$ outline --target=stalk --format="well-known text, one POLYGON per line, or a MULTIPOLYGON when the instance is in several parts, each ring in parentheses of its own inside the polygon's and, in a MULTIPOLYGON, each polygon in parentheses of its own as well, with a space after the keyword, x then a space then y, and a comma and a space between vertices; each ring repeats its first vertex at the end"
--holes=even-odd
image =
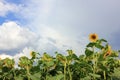
POLYGON ((3 80, 5 80, 5 77, 3 77, 3 80))
POLYGON ((104 80, 106 80, 106 73, 107 72, 103 71, 104 76, 104 80))
MULTIPOLYGON (((95 74, 95 64, 93 67, 93 74, 95 74)), ((95 80, 95 77, 93 75, 93 79, 95 80)))
POLYGON ((69 65, 68 67, 68 71, 70 79, 71 80, 72 80, 72 77, 69 65))
POLYGON ((64 80, 66 80, 66 62, 64 65, 64 80))
MULTIPOLYGON (((94 63, 93 66, 93 73, 94 75, 96 73, 96 69, 97 63, 95 52, 94 48, 95 46, 92 47, 94 55, 93 56, 94 63)), ((93 79, 95 80, 95 77, 93 75, 93 79)))
POLYGON ((30 79, 29 75, 30 77, 29 66, 26 67, 27 73, 28 80, 30 80, 30 79))
POLYGON ((15 70, 13 70, 14 78, 16 80, 16 75, 15 70))

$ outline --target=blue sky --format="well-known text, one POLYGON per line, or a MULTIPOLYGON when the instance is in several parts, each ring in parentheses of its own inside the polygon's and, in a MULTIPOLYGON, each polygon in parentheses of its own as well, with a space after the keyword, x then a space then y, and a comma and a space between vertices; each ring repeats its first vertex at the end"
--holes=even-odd
POLYGON ((89 41, 87 36, 91 33, 97 33, 99 36, 99 38, 105 38, 112 45, 113 49, 119 50, 120 41, 119 43, 120 37, 119 38, 120 32, 119 33, 120 28, 120 1, 118 0, 66 0, 24 0, 0 0, 0 39, 1 37, 0 44, 0 54, 4 56, 6 55, 9 56, 13 56, 26 55, 28 56, 30 51, 33 50, 40 52, 41 54, 45 51, 51 53, 49 54, 53 54, 55 51, 59 51, 64 53, 66 49, 73 49, 78 55, 83 53, 85 46, 89 41))

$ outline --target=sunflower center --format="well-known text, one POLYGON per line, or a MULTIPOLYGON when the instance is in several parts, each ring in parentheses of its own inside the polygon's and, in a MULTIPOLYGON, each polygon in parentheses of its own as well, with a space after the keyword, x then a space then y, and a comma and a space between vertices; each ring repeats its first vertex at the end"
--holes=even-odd
POLYGON ((96 39, 96 36, 94 35, 93 34, 92 39, 96 39))

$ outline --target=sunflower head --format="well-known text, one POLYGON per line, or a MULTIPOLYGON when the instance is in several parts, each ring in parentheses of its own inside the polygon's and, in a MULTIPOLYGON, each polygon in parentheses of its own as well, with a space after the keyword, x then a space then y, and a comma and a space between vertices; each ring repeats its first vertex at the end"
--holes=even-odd
POLYGON ((112 51, 111 46, 108 46, 108 48, 105 54, 104 53, 104 58, 110 55, 111 55, 112 51))
POLYGON ((96 42, 98 39, 98 35, 94 33, 89 35, 89 40, 92 42, 96 42))

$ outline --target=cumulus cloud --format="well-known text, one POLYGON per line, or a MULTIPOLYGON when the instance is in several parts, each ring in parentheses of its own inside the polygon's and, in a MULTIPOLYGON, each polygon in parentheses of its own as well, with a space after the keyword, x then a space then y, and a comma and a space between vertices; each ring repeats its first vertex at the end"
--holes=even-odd
POLYGON ((78 36, 82 34, 82 35, 91 33, 92 32, 97 32, 104 37, 107 36, 112 33, 116 32, 117 29, 119 29, 119 25, 120 17, 119 15, 120 11, 119 7, 120 3, 119 3, 120 1, 116 0, 115 1, 109 0, 103 1, 105 0, 93 1, 95 0, 88 1, 86 0, 82 1, 83 0, 68 1, 70 2, 62 0, 58 1, 53 0, 47 1, 49 0, 29 0, 27 4, 28 4, 25 8, 22 13, 23 13, 27 13, 24 10, 28 10, 27 11, 28 14, 26 15, 24 14, 24 16, 30 20, 32 20, 31 24, 36 27, 40 27, 40 24, 43 24, 48 25, 55 29, 60 29, 58 30, 66 35, 69 35, 78 36), (103 36, 103 33, 100 32, 103 31, 105 32, 103 36), (106 30, 110 28, 112 30, 106 30), (78 33, 76 35, 76 32, 80 32, 78 33), (28 17, 29 15, 29 19, 28 17))
POLYGON ((34 19, 34 20, 39 18, 38 17, 40 18, 41 16, 41 19, 45 19, 45 17, 48 17, 50 12, 51 12, 52 7, 53 9, 53 3, 56 1, 54 0, 26 0, 26 3, 23 4, 26 5, 21 8, 23 8, 21 12, 20 10, 20 14, 24 17, 28 19, 32 19, 31 18, 33 19, 33 17, 37 17, 35 18, 34 19), (39 16, 37 15, 35 14, 39 14, 39 16), (27 14, 28 15, 25 14, 26 12, 27 14), (35 12, 35 13, 34 14, 34 12, 35 12), (28 16, 29 16, 29 17, 28 18, 28 16))
POLYGON ((8 55, 4 53, 3 53, 1 54, 0 55, 0 59, 3 59, 8 58, 13 59, 13 56, 8 55))
POLYGON ((5 16, 10 12, 18 12, 20 7, 20 4, 19 6, 15 4, 6 2, 5 0, 0 0, 0 16, 5 16))
POLYGON ((0 50, 4 51, 8 51, 18 49, 24 48, 25 46, 29 45, 37 39, 37 37, 35 33, 26 28, 22 27, 20 27, 20 25, 15 22, 11 21, 7 22, 6 22, 1 25, 0 26, 0 50))
MULTIPOLYGON (((26 16, 26 19, 29 15, 29 21, 31 20, 29 27, 30 26, 35 27, 37 32, 37 29, 39 34, 42 30, 41 28, 43 28, 42 23, 43 24, 49 27, 71 39, 78 39, 79 37, 79 40, 83 39, 85 35, 87 39, 87 37, 89 33, 93 33, 94 32, 99 34, 101 36, 99 37, 105 38, 108 40, 113 40, 112 38, 114 38, 117 36, 111 36, 110 34, 116 33, 120 28, 119 29, 120 23, 119 24, 120 18, 120 1, 116 0, 112 1, 113 0, 105 0, 107 1, 101 0, 97 1, 91 0, 92 1, 83 0, 85 1, 79 0, 69 1, 59 0, 61 1, 49 0, 51 1, 45 0, 28 0, 31 2, 28 2, 26 7, 25 10, 29 11, 27 15, 23 14, 23 16, 26 16)), ((119 42, 115 40, 113 41, 115 42, 119 42)), ((23 9, 23 12, 21 13, 25 13, 23 9)), ((119 32, 118 34, 120 34, 119 32)))
MULTIPOLYGON (((74 17, 75 16, 70 17, 71 15, 75 15, 74 12, 69 14, 66 14, 69 12, 68 9, 69 11, 68 7, 65 6, 66 2, 61 7, 60 5, 61 3, 62 4, 62 1, 60 1, 60 4, 59 4, 54 0, 30 0, 25 2, 25 8, 24 6, 21 12, 20 10, 20 15, 24 18, 25 18, 29 21, 30 21, 28 25, 27 26, 32 29, 41 37, 36 44, 35 42, 33 46, 33 47, 37 49, 37 51, 41 50, 45 51, 45 50, 49 52, 54 52, 56 50, 65 51, 67 49, 75 49, 80 55, 81 53, 80 51, 84 48, 84 44, 87 42, 80 42, 82 41, 86 41, 86 38, 81 36, 84 34, 83 31, 79 31, 78 35, 76 31, 76 26, 73 30, 73 25, 72 27, 69 25, 71 23, 74 23, 76 20, 72 22, 69 23, 69 24, 67 23, 64 25, 62 24, 66 21, 68 21, 69 22, 72 18, 74 19, 78 16, 78 14, 73 18, 74 17), (61 21, 58 21, 58 19, 62 19, 61 21), (79 39, 76 37, 80 36, 79 39), (65 20, 63 20, 64 17, 65 20), (67 19, 68 17, 69 19, 69 20, 67 19), (64 7, 66 8, 63 8, 64 7), (67 15, 67 18, 66 16, 67 15)), ((72 8, 71 8, 72 10, 74 9, 72 8)), ((76 8, 75 11, 77 10, 76 8)))
POLYGON ((39 39, 38 43, 39 43, 37 48, 41 50, 48 51, 50 50, 53 54, 55 51, 59 51, 65 53, 67 49, 71 49, 75 51, 77 55, 83 54, 84 48, 87 41, 87 38, 86 37, 82 37, 79 39, 80 38, 76 39, 78 38, 73 38, 69 36, 69 37, 63 34, 59 33, 59 31, 57 31, 54 29, 50 27, 46 26, 44 26, 44 29, 43 27, 41 31, 40 29, 40 34, 42 38, 40 39, 39 39))

